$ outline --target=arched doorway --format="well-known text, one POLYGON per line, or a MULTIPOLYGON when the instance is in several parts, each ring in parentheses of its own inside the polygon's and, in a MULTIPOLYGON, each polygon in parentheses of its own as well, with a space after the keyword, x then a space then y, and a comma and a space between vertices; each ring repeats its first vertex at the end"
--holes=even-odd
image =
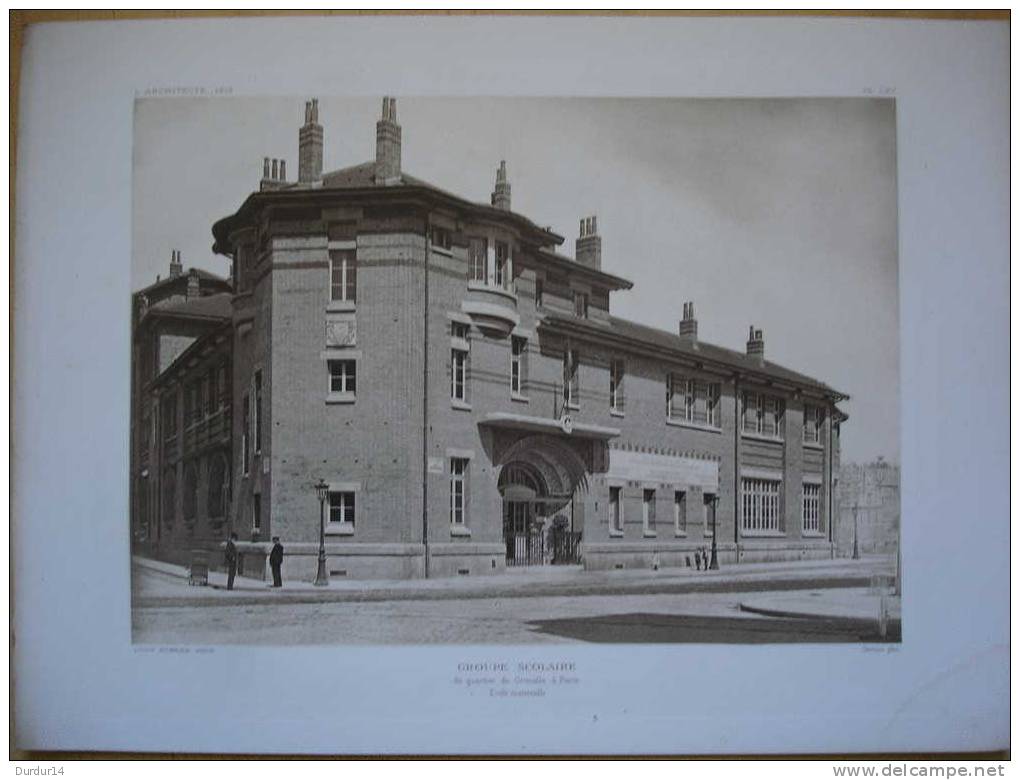
POLYGON ((498 488, 503 500, 503 537, 506 544, 506 565, 536 565, 545 561, 542 531, 542 522, 538 514, 548 490, 547 484, 538 470, 532 465, 522 461, 512 461, 502 468, 499 479, 498 488))

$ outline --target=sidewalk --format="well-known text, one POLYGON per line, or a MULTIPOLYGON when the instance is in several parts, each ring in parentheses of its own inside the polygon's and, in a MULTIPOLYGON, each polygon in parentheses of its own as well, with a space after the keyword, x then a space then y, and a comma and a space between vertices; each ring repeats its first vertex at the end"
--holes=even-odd
POLYGON ((233 591, 226 591, 226 573, 209 572, 209 587, 187 586, 188 568, 133 555, 132 565, 139 575, 134 597, 143 605, 211 603, 227 599, 257 602, 274 601, 377 601, 387 600, 516 597, 548 595, 588 595, 600 593, 653 593, 754 590, 765 584, 772 590, 864 587, 875 573, 892 573, 894 561, 883 558, 866 558, 856 562, 842 559, 768 563, 732 564, 712 573, 688 569, 585 571, 578 566, 531 567, 487 576, 404 580, 351 580, 334 577, 326 587, 317 587, 306 581, 286 581, 281 588, 270 588, 264 581, 236 576, 233 591))
MULTIPOLYGON (((844 589, 816 590, 754 596, 740 602, 740 609, 745 612, 774 617, 820 620, 842 623, 875 625, 878 620, 882 603, 882 596, 872 588, 848 588, 844 589)), ((885 600, 886 615, 890 626, 899 627, 901 620, 901 600, 899 596, 886 595, 885 600)))

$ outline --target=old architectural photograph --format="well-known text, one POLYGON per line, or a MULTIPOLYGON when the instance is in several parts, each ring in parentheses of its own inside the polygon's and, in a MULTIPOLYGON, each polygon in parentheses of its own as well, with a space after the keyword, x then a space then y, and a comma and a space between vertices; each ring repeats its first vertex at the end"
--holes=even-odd
POLYGON ((899 344, 895 101, 883 99, 334 98, 325 95, 287 98, 140 98, 135 105, 131 330, 130 510, 133 640, 141 644, 750 643, 893 642, 900 641, 899 344))

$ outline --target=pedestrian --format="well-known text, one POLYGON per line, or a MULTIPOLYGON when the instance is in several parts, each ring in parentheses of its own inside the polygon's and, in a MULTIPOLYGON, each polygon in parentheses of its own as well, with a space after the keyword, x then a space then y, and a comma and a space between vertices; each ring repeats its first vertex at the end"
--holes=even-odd
POLYGON ((701 569, 701 553, 700 548, 696 548, 694 556, 695 560, 696 568, 699 572, 701 569))
POLYGON ((238 538, 237 534, 232 532, 225 545, 225 561, 227 568, 227 590, 232 590, 237 569, 237 550, 235 542, 238 538))
POLYGON ((272 587, 282 587, 282 577, 281 570, 284 553, 284 549, 280 541, 278 536, 272 537, 273 545, 270 555, 269 560, 271 566, 273 578, 273 583, 272 587))

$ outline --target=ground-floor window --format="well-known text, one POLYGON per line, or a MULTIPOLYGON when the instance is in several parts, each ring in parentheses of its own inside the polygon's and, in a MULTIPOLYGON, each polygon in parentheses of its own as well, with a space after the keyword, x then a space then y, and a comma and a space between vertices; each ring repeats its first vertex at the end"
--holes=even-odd
POLYGON ((623 516, 621 504, 621 487, 609 487, 609 502, 608 506, 610 526, 612 531, 622 533, 623 531, 623 516))
POLYGON ((328 495, 329 505, 329 522, 335 524, 347 524, 353 526, 355 522, 355 494, 351 491, 330 491, 328 495))
POLYGON ((755 533, 782 532, 780 504, 780 492, 781 482, 777 480, 754 478, 743 478, 742 483, 742 512, 741 527, 744 532, 755 533))
POLYGON ((643 513, 642 517, 643 523, 643 530, 650 533, 655 531, 655 489, 647 489, 643 491, 643 503, 642 507, 643 513))
POLYGON ((820 501, 820 485, 805 483, 803 487, 802 512, 803 530, 806 532, 816 533, 820 532, 820 517, 819 513, 820 501))
POLYGON ((451 458, 450 465, 450 521, 452 525, 465 526, 466 489, 466 477, 468 465, 467 458, 451 458))
POLYGON ((260 534, 262 526, 262 514, 261 495, 257 493, 253 495, 252 514, 252 533, 255 538, 260 534))
POLYGON ((714 526, 716 521, 715 512, 715 494, 707 492, 703 494, 703 534, 710 537, 714 534, 714 526))
POLYGON ((674 517, 675 533, 678 535, 686 535, 687 530, 686 515, 686 493, 683 491, 674 491, 674 517))

